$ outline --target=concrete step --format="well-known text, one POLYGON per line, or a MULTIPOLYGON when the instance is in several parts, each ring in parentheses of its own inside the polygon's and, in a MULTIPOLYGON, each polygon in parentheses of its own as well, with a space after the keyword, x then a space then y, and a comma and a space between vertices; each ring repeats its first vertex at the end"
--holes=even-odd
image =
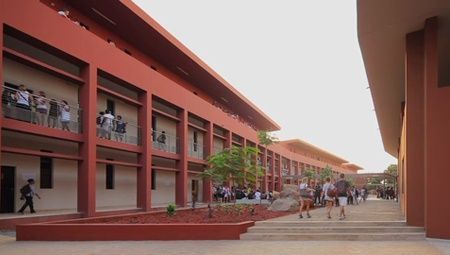
POLYGON ((255 226, 279 227, 285 227, 287 226, 292 227, 321 226, 333 227, 346 226, 362 226, 366 227, 377 226, 397 227, 406 226, 406 221, 346 221, 348 220, 340 221, 322 221, 300 220, 297 221, 260 221, 255 223, 255 226))
POLYGON ((336 233, 246 233, 241 235, 241 240, 275 241, 394 241, 392 240, 401 241, 410 241, 425 240, 425 233, 344 233, 346 234, 336 233))
POLYGON ((281 226, 255 226, 248 229, 248 233, 419 233, 424 232, 424 229, 420 227, 400 226, 387 227, 385 226, 281 226))

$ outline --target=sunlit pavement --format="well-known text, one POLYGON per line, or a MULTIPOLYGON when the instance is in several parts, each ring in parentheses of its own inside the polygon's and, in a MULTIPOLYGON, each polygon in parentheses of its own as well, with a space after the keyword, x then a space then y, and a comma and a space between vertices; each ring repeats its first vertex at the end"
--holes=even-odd
MULTIPOLYGON (((257 255, 262 254, 305 254, 309 255, 320 254, 326 255, 343 253, 347 255, 357 254, 378 255, 388 254, 403 255, 435 255, 439 254, 450 255, 450 241, 438 240, 408 241, 329 241, 142 241, 132 242, 128 241, 98 242, 17 242, 11 233, 0 233, 0 254, 10 255, 19 254, 31 254, 35 255, 44 254, 106 254, 110 255, 117 254, 182 254, 191 255, 212 254, 216 255, 227 254, 253 254, 257 255)), ((365 204, 348 207, 348 219, 357 220, 401 220, 401 216, 398 212, 398 205, 393 201, 385 201, 369 200, 365 204)), ((324 208, 313 210, 312 215, 316 220, 324 217, 324 208)), ((295 219, 296 215, 280 217, 276 220, 290 220, 295 219)), ((337 214, 337 208, 333 213, 337 214)))

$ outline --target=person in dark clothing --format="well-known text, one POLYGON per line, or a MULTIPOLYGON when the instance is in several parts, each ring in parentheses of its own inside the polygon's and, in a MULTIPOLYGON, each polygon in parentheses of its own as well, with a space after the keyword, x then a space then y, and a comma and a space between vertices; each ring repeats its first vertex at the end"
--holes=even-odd
POLYGON ((18 212, 20 213, 24 213, 24 209, 25 211, 26 207, 30 207, 30 212, 32 213, 36 213, 36 210, 35 212, 33 202, 33 198, 35 195, 40 199, 42 198, 35 192, 35 188, 34 186, 35 182, 34 179, 29 179, 27 180, 28 184, 24 185, 20 190, 21 194, 21 200, 25 200, 25 202, 21 208, 18 212))

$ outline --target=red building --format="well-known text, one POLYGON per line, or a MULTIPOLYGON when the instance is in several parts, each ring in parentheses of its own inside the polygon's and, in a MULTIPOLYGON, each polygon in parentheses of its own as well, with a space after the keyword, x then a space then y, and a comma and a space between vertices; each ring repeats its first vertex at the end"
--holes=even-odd
POLYGON ((393 1, 361 0, 358 3, 358 27, 359 39, 385 149, 390 154, 398 158, 399 174, 399 197, 408 225, 425 227, 427 237, 450 239, 450 222, 447 217, 450 211, 450 202, 446 197, 450 192, 449 181, 450 177, 448 152, 450 151, 450 70, 450 26, 449 1, 429 0, 393 1))
MULTIPOLYGON (((310 168, 319 171, 329 165, 336 172, 354 172, 360 168, 332 154, 300 140, 286 141, 266 149, 258 144, 257 130, 279 130, 279 126, 132 2, 128 0, 112 1, 60 0, 0 0, 0 37, 2 44, 0 77, 3 82, 1 130, 1 212, 6 213, 17 211, 21 203, 18 191, 28 178, 35 178, 37 191, 43 198, 36 203, 37 210, 70 213, 74 217, 91 216, 128 211, 146 211, 153 207, 174 203, 184 206, 191 201, 191 190, 196 190, 200 200, 207 201, 211 199, 211 185, 197 176, 206 166, 206 157, 231 146, 255 146, 260 148, 259 162, 266 170, 266 174, 259 182, 263 190, 281 190, 284 175, 299 175, 303 169, 310 168), (112 121, 112 116, 121 116, 121 122, 112 121), (19 91, 23 83, 25 90, 19 91)), ((291 178, 284 178, 288 182, 293 182, 291 178)))

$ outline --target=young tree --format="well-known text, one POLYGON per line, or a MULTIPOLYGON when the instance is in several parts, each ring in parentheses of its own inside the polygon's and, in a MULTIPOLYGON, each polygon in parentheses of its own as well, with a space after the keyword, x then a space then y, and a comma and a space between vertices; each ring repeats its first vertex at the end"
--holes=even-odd
POLYGON ((305 169, 305 170, 303 174, 304 177, 307 177, 309 181, 313 179, 315 179, 316 175, 316 174, 315 170, 311 169, 312 168, 309 168, 305 169))
POLYGON ((253 160, 258 154, 258 149, 254 147, 245 147, 245 148, 234 146, 213 155, 208 158, 208 168, 200 175, 203 177, 212 180, 212 181, 222 183, 226 181, 231 180, 242 187, 246 182, 251 183, 257 183, 257 177, 262 174, 262 169, 253 160))
POLYGON ((321 181, 326 181, 324 180, 328 177, 332 178, 333 176, 333 172, 332 168, 328 165, 320 172, 320 175, 321 181))

